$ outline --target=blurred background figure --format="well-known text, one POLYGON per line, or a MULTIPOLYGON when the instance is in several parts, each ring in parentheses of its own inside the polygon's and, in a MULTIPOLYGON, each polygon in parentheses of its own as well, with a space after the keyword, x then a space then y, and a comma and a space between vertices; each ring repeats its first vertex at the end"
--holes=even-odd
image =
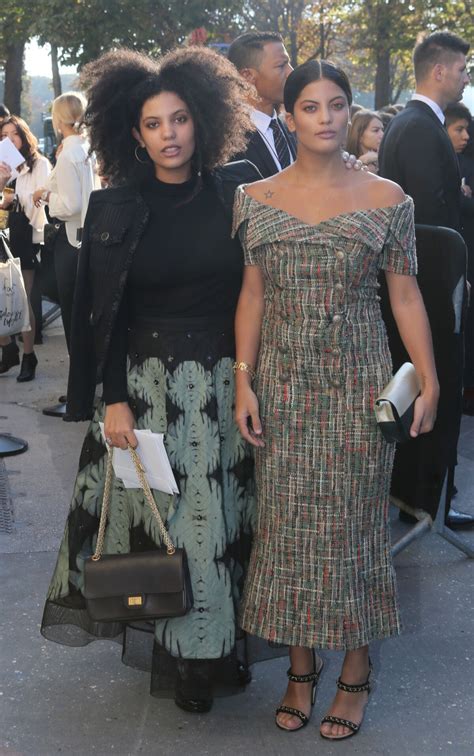
MULTIPOLYGON (((24 157, 25 161, 12 176, 4 192, 1 208, 9 210, 9 238, 11 250, 14 256, 20 258, 23 277, 29 305, 31 330, 22 334, 23 342, 23 355, 20 372, 17 378, 18 383, 34 380, 37 363, 37 358, 34 352, 35 330, 35 317, 31 304, 31 294, 40 251, 40 246, 43 241, 43 230, 47 219, 43 207, 35 205, 33 198, 35 191, 47 181, 51 168, 48 160, 39 153, 37 140, 24 120, 17 116, 5 116, 1 125, 1 140, 9 138, 24 157)), ((3 341, 2 358, 0 365, 0 373, 4 373, 19 364, 19 348, 14 339, 7 338, 3 341)))
POLYGON ((350 118, 352 119, 354 115, 358 112, 365 110, 365 108, 361 105, 354 103, 352 103, 350 107, 350 118))
POLYGON ((398 111, 394 105, 388 105, 381 108, 378 112, 378 116, 382 122, 385 130, 390 122, 399 111, 398 111))
POLYGON ((466 243, 468 253, 467 276, 471 288, 471 292, 466 321, 463 408, 463 414, 474 415, 474 309, 473 304, 474 262, 474 147, 472 139, 473 125, 471 113, 463 103, 455 103, 448 106, 445 111, 445 121, 448 134, 458 159, 461 178, 461 203, 462 235, 466 243))
POLYGON ((394 116, 403 109, 403 105, 396 104, 398 105, 387 105, 382 108, 379 112, 379 114, 382 113, 386 113, 391 116, 394 116))
POLYGON ((34 199, 37 204, 47 203, 50 218, 57 220, 57 233, 54 243, 54 263, 58 289, 59 301, 68 350, 70 352, 70 336, 72 307, 81 234, 90 194, 95 189, 100 189, 100 183, 96 174, 94 160, 89 154, 89 146, 84 127, 84 118, 86 103, 84 96, 78 92, 67 92, 56 98, 52 106, 52 119, 55 132, 63 140, 56 153, 57 162, 48 179, 35 193, 34 199))
POLYGON ((378 173, 378 150, 383 137, 384 127, 378 113, 373 111, 365 110, 360 110, 353 115, 347 141, 346 148, 348 152, 354 154, 371 172, 378 173))
POLYGON ((4 120, 4 119, 10 115, 10 111, 9 110, 4 104, 5 103, 0 103, 0 127, 4 120))

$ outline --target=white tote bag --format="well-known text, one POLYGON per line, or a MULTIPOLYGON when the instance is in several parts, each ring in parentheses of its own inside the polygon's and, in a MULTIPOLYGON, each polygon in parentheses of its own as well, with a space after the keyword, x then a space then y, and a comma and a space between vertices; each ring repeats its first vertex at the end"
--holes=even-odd
POLYGON ((14 258, 2 233, 2 241, 6 256, 6 262, 0 262, 0 336, 7 336, 19 333, 21 331, 30 331, 29 307, 21 269, 20 258, 14 258))

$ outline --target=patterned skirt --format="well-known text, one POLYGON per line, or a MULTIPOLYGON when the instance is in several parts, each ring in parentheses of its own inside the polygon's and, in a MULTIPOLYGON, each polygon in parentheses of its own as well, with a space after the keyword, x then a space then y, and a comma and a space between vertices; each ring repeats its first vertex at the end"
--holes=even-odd
MULTIPOLYGON (((185 659, 197 666, 202 659, 218 683, 214 693, 239 685, 238 661, 247 663, 245 638, 237 630, 236 619, 250 547, 254 513, 252 460, 233 420, 234 382, 232 368, 234 345, 232 323, 219 324, 195 320, 191 321, 154 321, 129 332, 128 387, 129 400, 138 428, 165 434, 165 444, 180 492, 176 498, 155 490, 154 497, 175 544, 186 549, 190 569, 194 601, 192 610, 186 616, 147 623, 117 624, 94 622, 88 617, 82 592, 84 560, 94 552, 104 485, 106 451, 98 425, 105 413, 102 402, 97 409, 84 441, 70 510, 44 612, 41 632, 48 639, 77 647, 102 637, 123 642, 123 660, 131 665, 152 668, 151 692, 155 695, 172 695, 178 666, 185 659)), ((122 553, 151 550, 160 545, 158 529, 140 489, 125 489, 120 479, 114 479, 104 553, 122 553)))

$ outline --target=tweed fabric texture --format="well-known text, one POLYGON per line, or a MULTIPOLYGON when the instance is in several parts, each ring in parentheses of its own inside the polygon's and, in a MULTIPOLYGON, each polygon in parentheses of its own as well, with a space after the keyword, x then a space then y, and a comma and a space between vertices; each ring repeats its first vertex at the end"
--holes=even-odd
POLYGON ((234 208, 234 233, 239 232, 247 264, 261 267, 265 282, 265 306, 255 388, 260 403, 266 446, 256 452, 258 520, 241 615, 242 628, 279 644, 336 649, 355 649, 373 640, 399 634, 400 625, 388 523, 389 489, 395 447, 384 442, 373 415, 374 400, 392 375, 391 359, 377 292, 380 269, 406 275, 416 275, 413 201, 408 197, 396 206, 345 213, 313 225, 252 198, 240 186, 234 208))

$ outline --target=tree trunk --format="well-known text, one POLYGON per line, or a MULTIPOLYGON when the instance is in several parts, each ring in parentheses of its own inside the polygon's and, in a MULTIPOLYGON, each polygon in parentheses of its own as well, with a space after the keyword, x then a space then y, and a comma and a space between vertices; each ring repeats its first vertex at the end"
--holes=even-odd
POLYGON ((10 112, 17 115, 21 115, 21 103, 22 81, 25 41, 14 42, 7 46, 7 55, 5 65, 4 103, 9 108, 10 112))
POLYGON ((377 51, 376 62, 375 91, 375 101, 374 103, 375 111, 386 105, 390 104, 391 87, 390 82, 390 49, 382 49, 377 51))
POLYGON ((61 77, 59 71, 58 53, 58 49, 56 44, 51 44, 51 52, 52 74, 52 80, 53 86, 54 98, 56 98, 62 94, 62 88, 61 77))
POLYGON ((298 64, 298 42, 297 33, 296 29, 292 28, 290 32, 290 54, 291 64, 294 69, 298 64))

